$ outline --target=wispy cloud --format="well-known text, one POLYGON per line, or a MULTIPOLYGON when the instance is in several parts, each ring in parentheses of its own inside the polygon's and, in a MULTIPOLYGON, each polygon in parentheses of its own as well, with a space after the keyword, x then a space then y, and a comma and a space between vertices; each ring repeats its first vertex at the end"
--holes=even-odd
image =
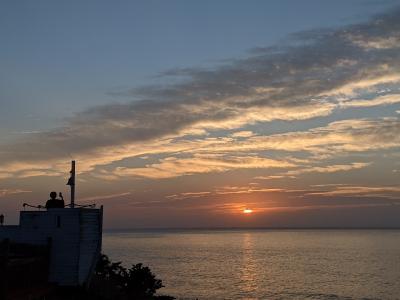
MULTIPOLYGON (((70 154, 84 162, 79 171, 92 171, 96 166, 108 164, 128 157, 173 151, 179 147, 200 144, 203 150, 207 149, 204 143, 215 144, 219 142, 207 139, 206 133, 218 129, 234 129, 239 131, 231 137, 245 139, 234 144, 236 150, 271 149, 287 151, 307 151, 331 153, 341 151, 364 151, 398 146, 399 123, 397 119, 385 119, 381 121, 357 120, 334 122, 325 127, 305 132, 266 136, 253 136, 241 127, 262 122, 304 120, 331 115, 337 108, 363 107, 398 103, 398 94, 388 90, 383 95, 378 93, 382 85, 400 83, 400 55, 399 46, 400 22, 400 10, 373 17, 370 21, 333 30, 313 30, 292 35, 293 43, 265 48, 258 48, 248 54, 246 58, 229 61, 224 65, 209 69, 191 68, 167 71, 164 76, 183 76, 186 80, 166 86, 144 86, 112 93, 132 96, 136 101, 94 107, 71 117, 62 128, 28 135, 18 143, 5 145, 0 152, 0 177, 14 176, 45 175, 43 165, 57 172, 64 168, 70 154), (200 142, 187 139, 185 144, 171 145, 174 138, 183 137, 189 134, 200 135, 200 142), (367 101, 362 96, 366 89, 370 94, 367 101)), ((151 178, 163 178, 203 172, 217 172, 232 168, 274 167, 279 163, 289 166, 289 162, 260 157, 240 158, 229 163, 229 156, 219 160, 192 158, 177 160, 172 157, 142 168, 119 168, 114 172, 118 175, 130 174, 151 178)), ((233 143, 225 140, 225 148, 231 147, 233 143)))
POLYGON ((131 195, 131 192, 124 192, 122 193, 118 193, 103 195, 97 195, 93 196, 85 197, 80 198, 79 200, 83 202, 88 202, 92 201, 103 200, 114 199, 131 195))
POLYGON ((259 180, 264 180, 279 179, 296 178, 295 176, 279 175, 269 175, 267 176, 258 176, 254 177, 254 179, 259 180))
MULTIPOLYGON (((253 212, 255 214, 263 214, 271 212, 294 212, 308 210, 319 210, 317 211, 326 210, 342 209, 361 208, 388 207, 393 207, 393 205, 398 205, 395 203, 362 203, 352 204, 354 203, 342 204, 329 203, 321 204, 300 205, 280 206, 274 206, 260 205, 260 203, 249 203, 252 204, 253 212)), ((218 205, 214 205, 207 208, 222 214, 242 214, 242 211, 246 206, 242 204, 234 203, 225 203, 218 205)))
POLYGON ((293 176, 302 174, 307 173, 333 173, 345 171, 355 170, 367 167, 368 166, 372 164, 370 163, 365 163, 357 162, 359 163, 343 164, 331 165, 321 166, 317 166, 306 168, 296 170, 292 170, 287 172, 286 175, 293 176))
POLYGON ((312 196, 342 196, 363 197, 374 197, 392 199, 396 200, 400 200, 400 187, 396 186, 334 186, 332 189, 323 191, 315 191, 307 193, 307 195, 312 196))
POLYGON ((0 197, 3 197, 16 194, 26 193, 30 193, 32 192, 28 190, 16 189, 0 189, 0 197))
POLYGON ((234 194, 244 194, 259 193, 263 192, 264 193, 285 192, 285 190, 280 188, 264 188, 249 186, 223 186, 223 187, 216 189, 215 194, 219 195, 234 194))
POLYGON ((203 191, 205 192, 185 192, 177 194, 167 195, 166 198, 168 199, 179 200, 186 199, 190 198, 190 199, 194 198, 198 198, 210 195, 212 193, 208 191, 203 191))
POLYGON ((253 136, 255 134, 251 131, 237 131, 239 132, 234 132, 231 136, 235 138, 239 138, 241 137, 245 138, 253 136))
POLYGON ((194 155, 194 157, 188 158, 183 158, 169 157, 156 164, 152 164, 142 168, 134 168, 118 167, 114 172, 115 175, 120 176, 136 176, 150 178, 169 178, 200 173, 221 172, 234 169, 246 169, 269 168, 285 168, 295 166, 292 163, 284 161, 258 157, 254 157, 246 156, 240 157, 214 155, 194 155))
POLYGON ((322 185, 314 185, 304 189, 292 189, 272 187, 256 187, 249 185, 244 185, 236 186, 230 185, 218 187, 206 192, 185 192, 166 196, 164 200, 160 200, 155 203, 141 203, 142 206, 160 206, 171 205, 174 207, 182 209, 203 209, 223 213, 242 213, 243 208, 250 207, 257 213, 264 213, 270 211, 294 211, 308 209, 328 209, 373 207, 399 205, 400 195, 400 188, 396 186, 362 186, 342 184, 324 184, 322 185), (326 202, 320 197, 327 197, 334 198, 335 201, 326 202), (288 201, 289 198, 296 198, 296 201, 288 201), (260 195, 256 197, 250 197, 254 194, 260 195), (243 199, 242 195, 246 195, 243 199))
MULTIPOLYGON (((80 170, 90 170, 97 165, 103 165, 132 156, 143 156, 164 155, 168 156, 155 163, 148 164, 142 167, 117 167, 109 172, 102 169, 91 172, 94 177, 109 180, 115 180, 123 176, 134 176, 150 178, 168 178, 193 174, 216 172, 223 172, 236 169, 276 169, 301 168, 304 172, 331 172, 343 171, 367 166, 368 162, 353 163, 346 167, 344 163, 334 166, 317 166, 338 155, 343 156, 350 153, 377 151, 388 149, 395 149, 400 147, 400 122, 397 117, 374 119, 356 119, 332 122, 326 126, 315 128, 305 131, 292 132, 262 136, 258 135, 232 138, 220 137, 207 137, 195 139, 168 138, 146 143, 140 146, 134 145, 117 146, 99 150, 83 157, 80 170), (265 157, 264 151, 281 151, 279 158, 265 157), (296 153, 307 153, 309 159, 299 159, 295 157, 296 153)), ((12 163, 0 168, 0 173, 6 177, 15 176, 53 175, 59 172, 52 169, 51 165, 12 163)), ((59 165, 57 169, 68 169, 68 165, 64 163, 59 165)), ((296 171, 292 174, 286 173, 286 176, 293 176, 296 171)))
POLYGON ((388 105, 398 103, 400 103, 400 94, 392 94, 390 95, 380 96, 369 100, 361 99, 353 99, 348 101, 344 101, 340 103, 340 106, 344 108, 355 107, 370 107, 384 105, 388 105))

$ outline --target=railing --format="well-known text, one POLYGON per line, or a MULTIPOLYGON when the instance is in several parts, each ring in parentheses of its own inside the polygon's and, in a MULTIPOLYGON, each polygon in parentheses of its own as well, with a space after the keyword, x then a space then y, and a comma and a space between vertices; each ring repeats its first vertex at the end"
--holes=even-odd
MULTIPOLYGON (((46 209, 46 207, 42 205, 32 205, 27 203, 23 203, 23 207, 25 211, 26 207, 36 208, 40 210, 41 209, 46 209)), ((88 204, 84 205, 74 204, 74 207, 81 208, 95 208, 96 206, 96 204, 88 204)), ((71 208, 71 204, 68 204, 64 206, 64 208, 68 207, 71 208)))
MULTIPOLYGON (((92 204, 80 205, 75 203, 74 206, 74 207, 83 208, 95 208, 96 206, 96 204, 92 204)), ((68 204, 63 207, 71 207, 71 204, 68 204)))
POLYGON ((42 209, 44 209, 47 207, 40 205, 36 205, 38 206, 27 204, 29 203, 23 203, 23 207, 25 211, 26 207, 30 207, 40 209, 38 210, 42 209))

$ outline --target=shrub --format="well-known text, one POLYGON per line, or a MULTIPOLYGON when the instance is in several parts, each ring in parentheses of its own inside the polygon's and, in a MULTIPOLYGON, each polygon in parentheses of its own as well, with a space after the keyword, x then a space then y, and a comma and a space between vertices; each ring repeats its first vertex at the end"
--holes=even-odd
MULTIPOLYGON (((96 268, 96 275, 111 282, 123 292, 130 299, 156 299, 155 292, 162 287, 162 280, 156 278, 156 277, 148 267, 142 265, 141 263, 132 265, 131 269, 127 269, 121 265, 121 262, 114 263, 105 255, 101 255, 96 268)), ((159 299, 174 299, 173 297, 167 296, 160 296, 159 299)))
POLYGON ((144 267, 140 262, 139 264, 133 265, 128 271, 125 277, 125 284, 124 288, 128 295, 146 299, 151 297, 155 294, 157 289, 163 288, 162 280, 156 278, 156 277, 151 271, 148 267, 144 267))

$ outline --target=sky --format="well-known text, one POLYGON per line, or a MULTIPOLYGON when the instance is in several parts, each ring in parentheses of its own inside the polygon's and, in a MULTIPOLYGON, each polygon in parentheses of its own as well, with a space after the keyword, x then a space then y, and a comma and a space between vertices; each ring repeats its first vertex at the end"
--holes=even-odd
POLYGON ((396 1, 355 0, 351 1, 284 0, 276 1, 6 1, 0 3, 0 212, 5 215, 7 224, 16 224, 23 203, 44 204, 51 190, 61 191, 69 202, 68 180, 71 159, 77 160, 77 203, 105 205, 105 228, 196 227, 400 227, 400 3, 396 1))

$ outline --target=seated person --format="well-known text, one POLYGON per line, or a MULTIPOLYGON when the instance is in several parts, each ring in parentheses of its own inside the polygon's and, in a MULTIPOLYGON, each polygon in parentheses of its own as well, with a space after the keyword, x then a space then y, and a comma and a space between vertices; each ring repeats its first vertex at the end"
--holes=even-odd
POLYGON ((46 209, 55 208, 64 208, 64 200, 60 199, 56 199, 57 195, 57 193, 53 191, 53 192, 50 193, 50 199, 46 203, 46 209))

